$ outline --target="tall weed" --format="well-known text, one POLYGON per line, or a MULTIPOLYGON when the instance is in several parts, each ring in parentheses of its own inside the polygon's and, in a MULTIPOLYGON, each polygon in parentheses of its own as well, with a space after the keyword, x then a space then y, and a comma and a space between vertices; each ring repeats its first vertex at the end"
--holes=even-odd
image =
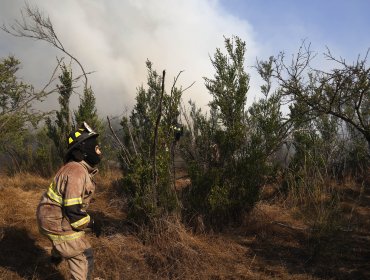
POLYGON ((310 239, 313 245, 319 245, 321 241, 334 235, 338 230, 343 222, 340 206, 341 198, 341 194, 336 181, 329 176, 325 169, 320 168, 323 161, 318 162, 311 159, 306 161, 297 171, 289 170, 286 174, 286 181, 288 188, 288 194, 285 202, 287 206, 295 208, 297 215, 310 227, 310 239))

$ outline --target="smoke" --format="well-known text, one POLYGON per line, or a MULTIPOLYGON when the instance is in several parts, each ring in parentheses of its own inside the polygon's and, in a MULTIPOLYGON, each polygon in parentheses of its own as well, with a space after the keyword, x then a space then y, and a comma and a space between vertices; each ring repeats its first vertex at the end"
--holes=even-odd
MULTIPOLYGON (((210 97, 204 85, 203 77, 213 77, 214 71, 210 59, 217 47, 223 49, 225 37, 236 35, 242 38, 247 43, 246 65, 253 65, 258 54, 258 47, 254 39, 253 30, 247 21, 239 19, 224 11, 217 0, 123 0, 100 1, 96 0, 67 0, 63 1, 51 0, 27 1, 31 6, 36 6, 50 18, 57 34, 67 50, 77 57, 87 71, 95 71, 89 77, 89 81, 96 95, 98 111, 102 114, 121 114, 126 108, 130 109, 135 101, 136 88, 146 82, 146 72, 145 61, 148 59, 153 62, 153 67, 160 72, 166 70, 166 87, 168 91, 174 78, 180 71, 184 71, 177 82, 185 88, 195 81, 195 85, 185 92, 183 98, 185 102, 191 99, 201 106, 207 105, 210 97)), ((56 57, 66 56, 44 42, 21 38, 15 38, 1 31, 0 36, 0 56, 4 57, 12 53, 21 60, 23 67, 21 73, 24 80, 38 86, 46 82, 56 64, 56 57)), ((23 0, 1 1, 0 14, 4 24, 10 24, 20 17, 20 9, 25 6, 23 0)), ((56 98, 46 101, 47 106, 55 106, 56 98)), ((74 66, 74 76, 81 74, 78 68, 74 66)))

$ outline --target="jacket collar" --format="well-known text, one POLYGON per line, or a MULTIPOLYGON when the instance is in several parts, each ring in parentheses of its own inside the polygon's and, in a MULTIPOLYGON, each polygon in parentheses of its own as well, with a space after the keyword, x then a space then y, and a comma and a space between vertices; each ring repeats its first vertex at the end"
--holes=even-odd
POLYGON ((97 174, 99 170, 98 169, 98 168, 93 167, 89 165, 86 161, 82 160, 83 161, 78 162, 86 168, 91 177, 92 177, 97 174))

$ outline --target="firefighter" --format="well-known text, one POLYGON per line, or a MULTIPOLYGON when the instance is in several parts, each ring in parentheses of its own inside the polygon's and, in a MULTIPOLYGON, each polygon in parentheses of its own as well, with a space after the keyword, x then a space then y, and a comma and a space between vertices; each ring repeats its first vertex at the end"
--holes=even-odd
POLYGON ((101 232, 101 225, 91 217, 86 211, 93 196, 95 191, 95 184, 92 177, 98 172, 96 167, 101 159, 101 152, 97 140, 99 135, 94 131, 84 122, 80 128, 70 134, 68 138, 68 148, 65 159, 65 163, 56 174, 47 191, 43 194, 37 209, 37 219, 40 231, 44 236, 45 234, 52 243, 51 261, 57 265, 63 258, 67 261, 70 271, 72 279, 91 279, 93 267, 93 252, 90 244, 85 235, 85 231, 92 231, 98 237, 101 232))
POLYGON ((173 130, 173 134, 175 142, 176 144, 180 139, 182 135, 183 137, 183 126, 176 121, 178 120, 173 120, 172 122, 171 129, 173 130))

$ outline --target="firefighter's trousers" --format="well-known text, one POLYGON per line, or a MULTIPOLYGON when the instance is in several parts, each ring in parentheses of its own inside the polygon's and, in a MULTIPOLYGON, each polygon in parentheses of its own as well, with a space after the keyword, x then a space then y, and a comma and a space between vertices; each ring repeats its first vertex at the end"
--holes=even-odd
POLYGON ((70 271, 71 275, 71 279, 76 280, 82 280, 91 279, 92 275, 93 267, 93 251, 90 244, 84 235, 82 237, 72 240, 62 242, 58 241, 52 241, 53 245, 52 254, 61 256, 67 261, 70 271))

